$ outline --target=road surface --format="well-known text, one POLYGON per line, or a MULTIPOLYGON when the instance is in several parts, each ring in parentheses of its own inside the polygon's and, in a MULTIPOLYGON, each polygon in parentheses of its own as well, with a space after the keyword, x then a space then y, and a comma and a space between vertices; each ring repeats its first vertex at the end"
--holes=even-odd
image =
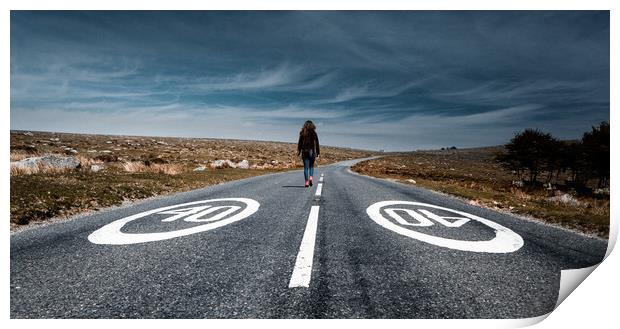
POLYGON ((349 167, 355 160, 317 168, 314 187, 304 189, 302 173, 298 171, 262 176, 154 199, 12 234, 10 256, 10 310, 12 318, 520 318, 538 316, 552 311, 557 300, 560 270, 590 266, 602 261, 606 248, 606 241, 471 205, 457 199, 420 188, 362 176, 350 172, 349 167))

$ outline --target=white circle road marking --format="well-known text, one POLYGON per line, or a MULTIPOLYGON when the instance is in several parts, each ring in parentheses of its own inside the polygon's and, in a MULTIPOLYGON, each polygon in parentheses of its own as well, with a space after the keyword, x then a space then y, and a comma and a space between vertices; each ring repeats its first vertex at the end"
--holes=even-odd
MULTIPOLYGON (((245 218, 255 213, 258 209, 260 205, 257 201, 246 198, 223 198, 219 199, 204 200, 174 205, 155 209, 140 213, 117 220, 106 225, 97 230, 88 236, 89 241, 96 244, 108 244, 117 245, 132 244, 164 240, 211 230, 217 228, 227 225, 245 218), (228 201, 245 203, 246 207, 240 212, 232 216, 216 222, 209 220, 205 224, 184 229, 166 232, 144 233, 125 233, 121 232, 122 227, 130 222, 156 213, 173 214, 179 214, 179 210, 176 212, 172 210, 176 208, 222 201, 228 201)), ((240 207, 230 205, 230 209, 236 210, 240 207)), ((207 207, 195 207, 199 210, 209 208, 207 207)), ((197 222, 196 218, 188 221, 197 222)), ((170 221, 170 217, 162 221, 170 221)), ((185 213, 194 212, 190 210, 185 213)), ((215 216, 223 217, 221 214, 215 216)), ((209 213, 207 211, 202 213, 209 213)))
MULTIPOLYGON (((522 247, 524 242, 521 236, 509 229, 492 221, 467 213, 451 209, 430 204, 406 201, 385 201, 375 203, 367 208, 367 213, 372 220, 383 227, 405 236, 442 247, 465 251, 493 253, 507 253, 516 251, 522 247), (380 210, 385 207, 393 205, 405 205, 418 206, 437 209, 457 214, 465 217, 460 219, 461 221, 458 226, 462 225, 469 219, 476 221, 489 227, 495 230, 495 237, 487 241, 469 241, 457 240, 439 237, 411 230, 395 224, 381 214, 380 210)), ((429 226, 429 222, 424 221, 419 223, 422 225, 410 225, 413 226, 429 226)), ((395 211, 391 212, 385 211, 391 214, 395 211)), ((446 218, 455 218, 453 217, 443 217, 446 218)))

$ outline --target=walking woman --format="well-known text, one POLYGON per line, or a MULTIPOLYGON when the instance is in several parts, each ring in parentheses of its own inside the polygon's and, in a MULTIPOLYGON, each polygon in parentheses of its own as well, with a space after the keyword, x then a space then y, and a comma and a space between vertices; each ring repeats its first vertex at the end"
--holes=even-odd
POLYGON ((315 159, 319 156, 320 152, 319 142, 318 137, 315 131, 316 128, 312 121, 308 120, 304 124, 300 132, 298 144, 298 156, 301 155, 304 163, 304 169, 305 187, 312 186, 315 159))

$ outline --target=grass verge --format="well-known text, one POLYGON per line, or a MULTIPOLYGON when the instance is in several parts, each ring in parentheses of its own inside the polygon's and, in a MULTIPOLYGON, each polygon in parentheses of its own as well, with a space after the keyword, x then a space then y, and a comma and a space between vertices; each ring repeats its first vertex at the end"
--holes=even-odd
MULTIPOLYGON (((41 132, 11 131, 10 221, 12 230, 27 224, 44 222, 54 218, 70 217, 79 213, 122 204, 123 202, 176 192, 187 191, 233 180, 299 168, 303 166, 297 154, 296 143, 215 139, 99 135, 41 132), (39 163, 28 167, 19 166, 15 161, 46 155, 53 155, 74 158, 81 165, 71 169, 60 169, 39 163), (236 164, 240 168, 230 168, 226 165, 217 170, 214 165, 217 161, 236 164)), ((321 148, 321 165, 350 159, 370 156, 375 152, 325 146, 321 148)))
POLYGON ((85 211, 95 211, 103 208, 122 204, 124 202, 176 192, 188 191, 230 181, 276 172, 279 170, 261 170, 221 169, 207 172, 184 172, 172 175, 161 172, 100 172, 96 173, 84 170, 61 173, 53 175, 42 173, 36 173, 28 175, 11 176, 10 216, 11 220, 11 229, 30 223, 42 222, 54 217, 69 217, 85 211))
POLYGON ((352 167, 352 170, 365 175, 396 180, 403 183, 415 185, 467 199, 472 204, 503 211, 526 216, 608 239, 610 219, 610 205, 609 196, 572 196, 569 204, 556 197, 560 191, 513 186, 514 175, 501 167, 493 159, 498 148, 482 148, 480 149, 421 152, 416 152, 404 155, 395 155, 361 162, 352 167))

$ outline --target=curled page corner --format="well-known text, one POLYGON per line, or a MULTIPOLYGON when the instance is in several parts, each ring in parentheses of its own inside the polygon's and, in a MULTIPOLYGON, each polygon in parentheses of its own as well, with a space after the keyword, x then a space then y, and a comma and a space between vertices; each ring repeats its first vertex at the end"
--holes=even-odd
POLYGON ((618 234, 618 222, 616 221, 611 221, 610 224, 610 228, 608 241, 608 245, 604 259, 606 259, 610 254, 615 246, 618 234))
POLYGON ((555 308, 557 308, 585 279, 587 277, 597 268, 600 263, 595 265, 588 267, 577 269, 562 270, 561 273, 560 283, 560 287, 558 297, 555 308))
POLYGON ((500 327, 505 328, 522 328, 532 326, 541 322, 547 318, 551 313, 551 312, 538 316, 529 318, 514 319, 508 320, 503 320, 504 322, 502 326, 500 327))
MULTIPOLYGON (((561 270, 560 285, 557 301, 554 310, 593 272, 600 263, 593 266, 577 269, 561 270)), ((511 321, 505 321, 503 328, 521 328, 534 325, 546 319, 553 311, 536 317, 519 319, 515 319, 511 321)))
MULTIPOLYGON (((560 282, 560 286, 558 294, 558 298, 554 310, 589 276, 610 254, 614 247, 618 236, 618 223, 611 221, 607 250, 603 260, 599 263, 585 268, 561 270, 560 282)), ((540 322, 547 318, 553 311, 549 312, 549 313, 536 317, 521 319, 513 324, 521 327, 530 326, 540 322)))

